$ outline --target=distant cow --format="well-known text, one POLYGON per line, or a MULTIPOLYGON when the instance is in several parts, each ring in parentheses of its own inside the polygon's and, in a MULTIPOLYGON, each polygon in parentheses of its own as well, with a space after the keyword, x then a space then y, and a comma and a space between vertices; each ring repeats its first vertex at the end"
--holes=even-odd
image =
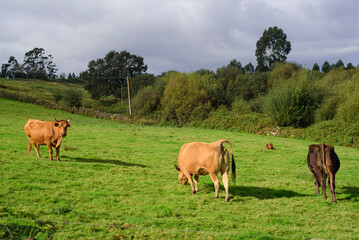
POLYGON ((231 149, 232 161, 232 178, 234 182, 236 177, 235 164, 232 146, 228 140, 223 139, 212 143, 194 142, 184 144, 181 148, 178 159, 179 166, 174 167, 180 172, 178 177, 181 185, 185 185, 189 180, 194 195, 198 190, 198 181, 199 175, 205 175, 209 174, 215 186, 215 193, 214 197, 218 199, 219 181, 217 177, 218 172, 221 172, 223 182, 226 193, 225 200, 229 202, 229 196, 228 191, 229 185, 228 174, 230 167, 230 160, 228 151, 221 145, 225 142, 228 143, 231 149), (195 187, 193 186, 192 175, 194 175, 195 187))
POLYGON ((338 157, 334 150, 334 147, 330 145, 326 145, 322 143, 314 146, 314 144, 309 146, 309 152, 307 158, 307 163, 310 171, 314 174, 315 178, 315 184, 317 189, 316 193, 319 194, 319 186, 321 186, 324 200, 327 198, 326 193, 326 179, 329 175, 328 184, 330 187, 330 192, 332 196, 332 202, 336 203, 335 190, 335 173, 339 170, 340 166, 340 162, 338 157))
POLYGON ((272 143, 268 143, 267 145, 266 143, 265 149, 269 150, 273 150, 274 149, 274 145, 272 143))
POLYGON ((40 158, 39 147, 41 145, 47 145, 50 155, 50 160, 53 160, 52 152, 52 147, 55 147, 56 151, 56 157, 57 161, 60 161, 59 155, 59 151, 61 143, 62 138, 67 135, 67 127, 71 127, 70 120, 72 119, 66 120, 62 119, 57 121, 55 117, 55 121, 47 121, 47 122, 39 120, 29 119, 24 127, 25 132, 28 137, 28 154, 31 150, 31 145, 33 145, 37 154, 37 157, 40 158))

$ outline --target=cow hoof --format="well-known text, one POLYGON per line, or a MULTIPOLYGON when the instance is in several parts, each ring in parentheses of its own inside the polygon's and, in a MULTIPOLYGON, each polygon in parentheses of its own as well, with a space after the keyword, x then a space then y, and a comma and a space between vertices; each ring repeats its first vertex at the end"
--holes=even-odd
POLYGON ((192 191, 192 194, 196 194, 196 191, 192 191))

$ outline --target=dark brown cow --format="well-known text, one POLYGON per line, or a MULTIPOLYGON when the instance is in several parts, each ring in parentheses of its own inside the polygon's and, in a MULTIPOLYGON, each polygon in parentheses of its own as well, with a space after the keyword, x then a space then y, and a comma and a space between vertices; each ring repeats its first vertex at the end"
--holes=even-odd
POLYGON ((210 175, 215 187, 215 193, 214 197, 218 199, 219 181, 217 177, 218 172, 221 172, 223 182, 226 193, 225 200, 229 202, 229 195, 228 191, 229 185, 228 174, 230 167, 230 160, 228 151, 221 145, 225 142, 228 143, 231 149, 232 161, 232 178, 234 182, 236 177, 235 166, 232 145, 228 140, 223 139, 212 143, 194 142, 188 143, 183 145, 180 151, 178 159, 179 167, 175 165, 175 167, 179 172, 180 185, 185 185, 189 180, 194 195, 198 190, 198 181, 199 175, 210 175), (195 187, 193 186, 192 175, 194 175, 195 187))
POLYGON ((314 144, 309 146, 309 152, 307 158, 307 163, 310 171, 314 174, 315 178, 315 184, 317 189, 316 193, 319 194, 319 186, 321 186, 324 200, 327 198, 326 193, 326 179, 329 175, 328 184, 330 187, 330 192, 332 196, 332 202, 336 203, 335 190, 335 173, 339 170, 340 166, 340 162, 338 157, 334 150, 334 147, 330 145, 326 145, 323 143, 316 145, 314 144))
POLYGON ((55 121, 47 121, 47 122, 39 120, 29 119, 24 127, 25 132, 28 137, 28 153, 30 153, 32 144, 34 147, 38 158, 40 158, 39 147, 41 145, 47 145, 50 155, 50 160, 53 160, 52 152, 53 153, 52 147, 55 147, 56 151, 56 157, 57 161, 60 161, 59 155, 59 151, 61 143, 62 138, 67 135, 67 127, 71 127, 70 120, 58 120, 57 121, 55 117, 55 121))

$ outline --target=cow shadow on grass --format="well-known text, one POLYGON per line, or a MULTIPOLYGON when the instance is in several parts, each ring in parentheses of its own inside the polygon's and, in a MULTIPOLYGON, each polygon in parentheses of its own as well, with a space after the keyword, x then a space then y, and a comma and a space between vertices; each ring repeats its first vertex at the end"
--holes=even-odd
POLYGON ((337 194, 339 193, 336 194, 338 200, 352 200, 350 201, 358 202, 359 200, 359 188, 357 187, 351 187, 353 186, 347 187, 349 186, 340 187, 340 189, 342 189, 342 194, 347 195, 346 197, 342 198, 340 197, 341 193, 337 194), (338 196, 339 194, 339 198, 338 196))
MULTIPOLYGON (((291 190, 277 189, 268 188, 264 187, 248 186, 236 186, 230 185, 229 187, 229 191, 230 195, 235 195, 241 198, 242 197, 252 197, 256 198, 260 200, 269 199, 285 198, 304 197, 309 196, 309 195, 296 192, 291 190)), ((206 190, 207 188, 212 190, 214 190, 214 188, 213 184, 206 184, 206 190)), ((224 187, 220 184, 220 191, 224 191, 224 187)))
POLYGON ((77 162, 90 163, 94 163, 109 164, 125 166, 130 167, 137 167, 146 168, 147 166, 145 165, 133 163, 130 163, 119 160, 112 159, 108 159, 90 158, 72 157, 64 156, 63 158, 70 162, 77 162))
POLYGON ((268 188, 264 187, 246 186, 230 186, 230 191, 231 193, 240 197, 254 197, 261 200, 266 199, 287 198, 300 197, 304 197, 308 196, 308 195, 296 192, 291 190, 277 189, 268 188))

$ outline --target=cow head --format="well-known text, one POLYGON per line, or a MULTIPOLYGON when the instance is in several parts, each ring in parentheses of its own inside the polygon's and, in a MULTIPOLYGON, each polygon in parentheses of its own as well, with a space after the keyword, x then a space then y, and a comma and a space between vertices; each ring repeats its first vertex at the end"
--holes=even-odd
POLYGON ((71 124, 69 123, 71 120, 72 119, 67 120, 61 119, 62 120, 57 120, 55 117, 55 120, 54 127, 57 128, 61 136, 61 137, 65 137, 67 134, 67 127, 71 127, 71 124))
POLYGON ((176 170, 180 171, 179 172, 179 174, 178 178, 180 182, 181 185, 186 185, 188 181, 187 177, 185 176, 178 166, 174 165, 176 170))

